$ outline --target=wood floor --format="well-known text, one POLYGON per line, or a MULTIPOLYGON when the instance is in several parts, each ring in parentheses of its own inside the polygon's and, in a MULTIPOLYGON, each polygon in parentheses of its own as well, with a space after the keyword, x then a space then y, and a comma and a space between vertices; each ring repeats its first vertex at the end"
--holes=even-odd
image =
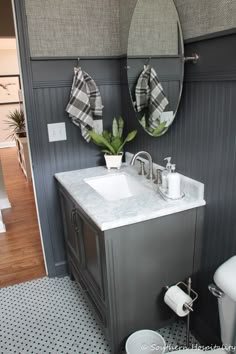
POLYGON ((18 163, 16 148, 7 148, 5 149, 0 149, 0 156, 2 164, 4 179, 7 192, 11 205, 10 209, 2 210, 3 220, 6 227, 6 232, 0 233, 0 287, 4 287, 10 285, 42 277, 46 275, 44 264, 38 224, 36 213, 32 183, 28 183, 18 163))

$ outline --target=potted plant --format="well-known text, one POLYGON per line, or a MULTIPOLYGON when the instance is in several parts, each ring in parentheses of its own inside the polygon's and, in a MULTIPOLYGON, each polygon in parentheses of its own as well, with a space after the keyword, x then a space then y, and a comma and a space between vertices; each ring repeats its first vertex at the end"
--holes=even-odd
POLYGON ((106 165, 108 169, 115 168, 120 169, 121 163, 122 161, 123 149, 126 143, 134 139, 137 133, 137 130, 134 130, 129 133, 126 138, 123 138, 124 119, 120 116, 119 119, 113 118, 112 131, 110 132, 106 130, 101 134, 99 134, 92 130, 89 131, 89 135, 94 143, 102 148, 102 152, 105 152, 104 158, 105 156, 106 165))
POLYGON ((15 138, 15 134, 19 137, 26 137, 26 136, 25 117, 22 109, 15 109, 14 111, 10 112, 7 116, 8 119, 4 121, 13 132, 7 137, 11 137, 13 139, 15 138))
POLYGON ((7 137, 10 138, 15 139, 17 150, 17 155, 18 161, 28 181, 32 180, 31 179, 31 172, 29 154, 28 147, 28 143, 26 137, 26 133, 25 118, 24 113, 22 109, 15 109, 14 111, 10 112, 7 116, 8 119, 4 121, 12 131, 12 133, 7 137))

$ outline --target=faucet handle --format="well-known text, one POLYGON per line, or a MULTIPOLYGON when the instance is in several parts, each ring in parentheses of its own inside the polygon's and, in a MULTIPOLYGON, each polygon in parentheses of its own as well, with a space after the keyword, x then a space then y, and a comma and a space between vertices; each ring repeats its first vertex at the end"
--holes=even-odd
POLYGON ((140 171, 137 173, 142 176, 143 176, 147 174, 145 168, 145 162, 140 159, 137 159, 137 160, 140 164, 140 171))
POLYGON ((157 169, 156 172, 157 173, 156 178, 154 181, 154 185, 155 184, 161 185, 162 183, 162 170, 161 169, 157 169))

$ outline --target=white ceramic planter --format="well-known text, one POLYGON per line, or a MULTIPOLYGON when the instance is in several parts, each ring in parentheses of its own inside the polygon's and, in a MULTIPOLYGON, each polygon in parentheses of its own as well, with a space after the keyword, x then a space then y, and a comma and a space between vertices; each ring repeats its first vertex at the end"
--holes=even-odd
POLYGON ((110 170, 112 168, 116 169, 120 169, 122 161, 122 158, 123 154, 115 155, 111 155, 105 154, 104 156, 105 158, 107 170, 108 169, 110 170))

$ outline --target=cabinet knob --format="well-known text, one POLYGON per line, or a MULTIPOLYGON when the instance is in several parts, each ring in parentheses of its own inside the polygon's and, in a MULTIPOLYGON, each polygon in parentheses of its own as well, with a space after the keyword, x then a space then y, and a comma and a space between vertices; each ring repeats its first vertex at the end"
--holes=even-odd
POLYGON ((73 208, 71 212, 71 224, 73 228, 76 232, 78 231, 78 227, 75 219, 76 212, 76 208, 73 208))

